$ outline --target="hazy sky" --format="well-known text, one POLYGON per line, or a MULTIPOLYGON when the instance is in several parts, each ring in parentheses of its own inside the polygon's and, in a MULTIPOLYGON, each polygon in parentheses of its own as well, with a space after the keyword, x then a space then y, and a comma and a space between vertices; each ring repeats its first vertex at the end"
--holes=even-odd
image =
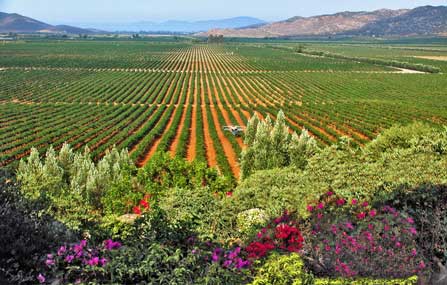
POLYGON ((411 8, 424 5, 447 5, 447 0, 434 0, 430 1, 416 0, 322 0, 318 1, 300 0, 0 0, 0 11, 7 12, 13 12, 21 14, 54 24, 84 22, 130 22, 144 20, 153 21, 174 20, 196 20, 222 18, 238 16, 252 16, 267 20, 277 20, 284 19, 294 16, 307 16, 344 11, 374 10, 382 8, 411 8))

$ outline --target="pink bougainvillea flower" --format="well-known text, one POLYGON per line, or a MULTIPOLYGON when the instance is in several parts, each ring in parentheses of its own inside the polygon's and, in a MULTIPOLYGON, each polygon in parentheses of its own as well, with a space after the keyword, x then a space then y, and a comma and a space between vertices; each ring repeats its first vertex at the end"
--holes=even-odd
POLYGON ((354 227, 352 223, 350 222, 346 222, 345 225, 347 229, 352 230, 354 229, 354 227))
POLYGON ((338 199, 336 202, 337 206, 341 206, 345 205, 346 201, 345 199, 341 198, 342 199, 338 199))
POLYGON ((375 217, 377 213, 377 211, 373 209, 369 211, 369 216, 371 217, 375 217))
POLYGON ((309 205, 307 207, 307 211, 312 212, 314 208, 313 206, 309 205))
POLYGON ((99 262, 101 266, 105 266, 107 262, 107 259, 105 258, 101 258, 99 261, 99 262))
POLYGON ((66 246, 62 246, 58 249, 57 254, 58 256, 62 256, 66 251, 66 246))
POLYGON ((55 265, 55 261, 52 259, 47 259, 45 262, 45 264, 49 267, 53 265, 55 265))
POLYGON ((364 212, 359 213, 357 214, 357 218, 360 220, 364 219, 366 217, 366 213, 364 212))
POLYGON ((424 262, 425 261, 420 261, 419 266, 418 264, 419 269, 424 269, 426 266, 424 262))
POLYGON ((407 223, 412 224, 414 223, 414 219, 410 217, 409 217, 406 219, 407 223))
POLYGON ((39 283, 43 284, 41 283, 45 283, 46 279, 40 272, 39 275, 38 274, 37 279, 39 282, 39 283))
POLYGON ((332 196, 334 193, 331 191, 329 191, 325 194, 329 197, 332 196))
POLYGON ((91 259, 87 261, 87 264, 91 266, 97 266, 99 263, 99 257, 95 257, 91 258, 91 259))
POLYGON ((318 219, 322 219, 323 218, 323 214, 319 213, 318 212, 317 217, 318 219))
POLYGON ((321 201, 317 206, 318 209, 323 209, 324 207, 324 205, 321 201))
POLYGON ((358 202, 358 200, 356 199, 352 199, 351 202, 352 205, 356 205, 358 202))
POLYGON ((417 234, 417 230, 413 227, 412 226, 409 230, 411 234, 416 235, 417 234))
POLYGON ((104 246, 106 250, 111 250, 120 248, 122 246, 120 242, 116 242, 110 239, 104 241, 104 246))
POLYGON ((362 207, 368 207, 369 205, 370 204, 366 201, 362 203, 362 207))
POLYGON ((65 261, 68 263, 70 263, 74 260, 74 256, 72 255, 68 255, 65 257, 65 261))

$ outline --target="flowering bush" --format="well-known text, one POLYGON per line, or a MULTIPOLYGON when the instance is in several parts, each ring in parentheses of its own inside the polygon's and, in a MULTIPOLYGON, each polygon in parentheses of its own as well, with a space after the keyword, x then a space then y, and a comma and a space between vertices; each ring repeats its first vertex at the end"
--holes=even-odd
POLYGON ((212 252, 211 259, 214 263, 219 263, 224 268, 241 270, 250 267, 253 261, 263 258, 270 252, 275 251, 294 252, 298 252, 302 249, 304 240, 295 222, 286 211, 283 215, 270 222, 267 226, 257 233, 255 239, 250 242, 245 248, 237 247, 231 250, 226 251, 220 247, 216 247, 212 252))
POLYGON ((407 277, 418 273, 426 267, 423 259, 418 251, 416 241, 417 231, 414 226, 414 222, 412 218, 389 206, 385 206, 380 209, 374 209, 366 202, 361 203, 355 199, 348 201, 329 191, 316 205, 309 205, 308 210, 311 214, 310 219, 310 229, 306 237, 306 254, 315 273, 327 276, 396 278, 407 277))
POLYGON ((64 245, 60 246, 56 253, 47 254, 44 262, 47 273, 40 273, 37 277, 38 283, 53 283, 56 279, 59 283, 72 282, 78 284, 89 281, 93 278, 96 279, 104 273, 103 267, 110 261, 109 256, 109 252, 121 248, 121 243, 110 239, 103 242, 103 245, 98 247, 88 247, 86 240, 82 240, 78 243, 70 246, 64 245))
POLYGON ((290 252, 299 252, 303 247, 304 240, 299 229, 298 230, 297 224, 286 211, 281 217, 276 218, 260 231, 256 234, 256 238, 245 248, 249 258, 258 259, 264 257, 269 252, 275 250, 290 252))

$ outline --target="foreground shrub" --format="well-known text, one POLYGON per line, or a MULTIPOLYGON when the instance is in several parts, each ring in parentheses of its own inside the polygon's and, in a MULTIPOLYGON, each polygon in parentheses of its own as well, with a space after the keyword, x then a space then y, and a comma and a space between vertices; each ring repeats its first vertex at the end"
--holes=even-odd
POLYGON ((26 200, 20 195, 19 186, 14 180, 14 177, 6 171, 0 170, 0 240, 3 244, 0 247, 0 284, 35 284, 37 275, 36 266, 41 255, 55 248, 59 242, 69 241, 75 238, 74 234, 68 231, 63 225, 46 215, 42 215, 39 210, 39 205, 30 202, 26 200))
POLYGON ((419 251, 416 241, 417 231, 412 218, 390 206, 384 206, 379 209, 371 208, 367 202, 360 202, 356 200, 347 201, 329 192, 319 203, 308 208, 311 213, 309 220, 310 228, 306 235, 306 260, 314 273, 320 276, 365 277, 384 278, 406 278, 424 270, 426 266, 423 257, 419 251))
MULTIPOLYGON (((405 189, 398 189, 394 192, 388 195, 378 197, 376 205, 381 208, 384 204, 388 204, 401 211, 409 213, 414 219, 414 224, 418 231, 417 241, 423 255, 435 266, 438 260, 445 265, 447 262, 447 185, 432 185, 428 184, 417 187, 409 191, 405 189)), ((437 271, 439 268, 432 268, 433 271, 437 271)))

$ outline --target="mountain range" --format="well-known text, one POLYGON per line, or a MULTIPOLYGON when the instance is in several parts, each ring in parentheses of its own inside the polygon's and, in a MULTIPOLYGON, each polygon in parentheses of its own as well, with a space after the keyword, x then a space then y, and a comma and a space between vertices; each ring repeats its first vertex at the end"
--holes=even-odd
POLYGON ((383 9, 371 12, 342 12, 334 14, 309 17, 294 17, 283 21, 268 23, 260 19, 248 17, 239 17, 226 19, 190 22, 182 21, 169 21, 160 23, 141 21, 143 22, 115 24, 76 24, 85 27, 80 28, 69 25, 52 25, 27 17, 17 14, 0 13, 0 33, 12 32, 17 33, 56 33, 81 34, 104 33, 100 31, 117 32, 168 32, 193 34, 197 36, 222 35, 226 37, 250 37, 257 38, 274 37, 327 36, 400 36, 423 35, 447 35, 447 6, 423 6, 412 9, 405 9, 395 10, 383 9))
POLYGON ((66 25, 58 25, 54 26, 31 18, 20 15, 15 13, 11 14, 0 12, 0 33, 10 33, 8 32, 17 33, 57 33, 80 34, 87 34, 92 33, 92 31, 85 29, 70 26, 66 25))
POLYGON ((104 31, 115 32, 163 32, 186 33, 204 32, 213 29, 234 29, 251 26, 266 24, 266 22, 257 18, 247 17, 236 17, 225 19, 213 20, 195 21, 191 22, 187 21, 178 21, 172 20, 159 23, 148 21, 143 21, 127 23, 75 23, 75 25, 87 28, 88 27, 93 27, 104 31))
POLYGON ((218 35, 223 35, 227 37, 252 37, 256 38, 273 37, 316 36, 352 35, 361 36, 399 36, 422 35, 443 35, 447 34, 447 6, 423 6, 418 8, 410 9, 393 10, 385 9, 370 12, 343 12, 334 14, 309 17, 294 17, 284 21, 281 21, 258 26, 238 29, 212 29, 205 33, 199 33, 198 36, 207 36, 211 34, 218 35))

